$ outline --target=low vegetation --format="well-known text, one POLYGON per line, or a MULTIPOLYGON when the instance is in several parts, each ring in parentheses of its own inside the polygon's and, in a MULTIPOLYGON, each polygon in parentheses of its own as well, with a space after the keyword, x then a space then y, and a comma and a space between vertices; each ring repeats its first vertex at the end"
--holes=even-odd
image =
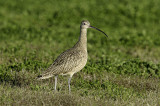
POLYGON ((143 106, 145 105, 156 106, 160 105, 160 55, 160 28, 159 26, 160 22, 159 18, 160 14, 160 2, 159 0, 123 1, 116 0, 110 1, 102 0, 101 2, 97 0, 88 1, 84 0, 78 1, 71 0, 67 1, 63 0, 59 1, 55 0, 50 1, 40 0, 36 1, 30 0, 18 0, 14 1, 10 0, 1 0, 0 3, 0 79, 0 105, 56 105, 54 106, 62 105, 67 106, 84 105, 103 106, 108 105, 126 106, 130 105, 137 106, 143 106), (87 64, 84 69, 73 76, 71 83, 72 94, 68 94, 67 76, 59 76, 58 79, 57 92, 54 92, 54 78, 38 81, 35 78, 52 64, 58 55, 65 50, 73 46, 77 41, 79 36, 80 22, 86 19, 90 21, 91 25, 99 28, 108 34, 109 38, 107 38, 99 32, 88 28, 88 54, 89 56, 87 64))

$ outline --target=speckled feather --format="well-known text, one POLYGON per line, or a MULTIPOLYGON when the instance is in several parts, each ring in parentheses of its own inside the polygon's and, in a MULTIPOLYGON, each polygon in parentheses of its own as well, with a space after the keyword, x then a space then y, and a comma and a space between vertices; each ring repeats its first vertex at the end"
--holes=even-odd
POLYGON ((57 80, 57 76, 60 75, 70 75, 69 79, 68 80, 69 94, 71 90, 70 85, 71 79, 74 73, 75 73, 81 70, 86 65, 88 56, 87 49, 87 29, 89 28, 93 28, 103 33, 107 36, 104 32, 99 29, 92 26, 91 27, 89 21, 83 21, 81 22, 80 31, 80 36, 78 42, 71 48, 59 55, 57 58, 49 68, 41 75, 39 75, 37 79, 45 79, 49 78, 53 76, 55 76, 55 90, 56 92, 57 80))
MULTIPOLYGON (((61 54, 60 54, 50 67, 41 75, 37 78, 40 79, 46 79, 51 77, 55 75, 70 75, 71 78, 73 74, 79 71, 86 65, 88 56, 87 51, 87 28, 81 28, 81 32, 79 40, 74 46, 61 54)), ((88 21, 89 25, 91 24, 88 21)))
POLYGON ((45 80, 45 76, 46 78, 51 77, 54 75, 58 75, 61 74, 63 75, 71 73, 69 72, 74 72, 72 73, 76 72, 76 67, 78 72, 80 70, 83 68, 87 61, 87 55, 86 51, 78 50, 78 49, 74 47, 64 52, 60 55, 57 58, 54 62, 42 75, 42 76, 45 80))
POLYGON ((89 21, 83 21, 81 22, 80 31, 80 36, 78 42, 71 48, 59 55, 55 61, 53 63, 42 75, 38 76, 38 79, 45 79, 49 78, 53 76, 62 75, 70 75, 70 79, 73 75, 73 74, 79 71, 86 65, 88 56, 87 51, 87 29, 89 28, 93 28, 97 30, 102 32, 103 33, 107 36, 103 31, 99 30, 99 29, 92 26, 91 27, 89 21))

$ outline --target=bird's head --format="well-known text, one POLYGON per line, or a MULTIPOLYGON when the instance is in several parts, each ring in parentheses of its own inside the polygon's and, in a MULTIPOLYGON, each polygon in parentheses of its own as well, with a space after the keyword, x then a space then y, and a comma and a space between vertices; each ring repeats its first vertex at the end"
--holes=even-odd
POLYGON ((85 20, 81 22, 81 27, 82 29, 86 29, 90 27, 90 22, 86 20, 85 20))
POLYGON ((101 32, 107 36, 108 38, 108 35, 101 30, 95 27, 91 26, 89 21, 85 20, 81 22, 81 29, 83 29, 92 28, 97 30, 101 32))

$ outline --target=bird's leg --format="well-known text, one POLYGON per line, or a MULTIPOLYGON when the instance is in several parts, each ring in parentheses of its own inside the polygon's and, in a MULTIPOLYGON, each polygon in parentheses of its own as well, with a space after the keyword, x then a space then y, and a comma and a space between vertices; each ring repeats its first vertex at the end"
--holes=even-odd
POLYGON ((57 77, 59 76, 55 75, 55 90, 56 92, 57 81, 57 77))
POLYGON ((71 90, 70 88, 70 84, 72 76, 70 76, 68 80, 69 94, 70 94, 71 90))

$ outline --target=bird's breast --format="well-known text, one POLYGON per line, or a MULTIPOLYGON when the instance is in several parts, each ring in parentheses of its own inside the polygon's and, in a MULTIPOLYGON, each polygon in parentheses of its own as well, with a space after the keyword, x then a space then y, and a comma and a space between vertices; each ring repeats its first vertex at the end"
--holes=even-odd
POLYGON ((87 52, 86 54, 85 54, 81 57, 81 61, 79 61, 79 64, 73 69, 74 73, 75 73, 83 69, 85 66, 87 62, 88 56, 87 52))

